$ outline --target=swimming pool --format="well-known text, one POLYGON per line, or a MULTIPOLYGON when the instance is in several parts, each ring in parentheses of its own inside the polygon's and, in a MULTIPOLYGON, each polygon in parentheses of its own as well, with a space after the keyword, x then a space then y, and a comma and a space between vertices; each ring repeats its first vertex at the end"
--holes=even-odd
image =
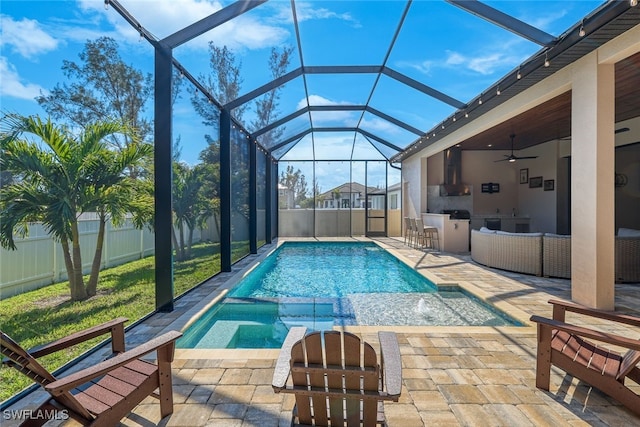
POLYGON ((311 330, 324 330, 339 326, 361 325, 408 326, 444 325, 451 326, 502 326, 519 325, 518 322, 455 286, 440 288, 374 243, 285 242, 229 291, 225 299, 216 304, 192 324, 177 343, 178 348, 279 348, 291 326, 305 326, 311 330))

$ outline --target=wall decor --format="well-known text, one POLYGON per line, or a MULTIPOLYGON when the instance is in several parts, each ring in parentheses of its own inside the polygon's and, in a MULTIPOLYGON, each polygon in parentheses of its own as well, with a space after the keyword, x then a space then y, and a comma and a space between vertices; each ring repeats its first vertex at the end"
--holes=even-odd
POLYGON ((544 191, 553 191, 554 189, 554 180, 552 179, 550 180, 544 180, 544 185, 543 187, 544 191))
POLYGON ((528 183, 529 180, 528 175, 528 168, 522 168, 524 169, 520 169, 520 184, 524 184, 528 183))
POLYGON ((500 190, 500 184, 498 183, 482 183, 481 186, 481 192, 484 193, 498 193, 500 190))
POLYGON ((529 188, 539 188, 543 186, 543 177, 541 176, 537 176, 539 177, 531 177, 529 180, 529 188))

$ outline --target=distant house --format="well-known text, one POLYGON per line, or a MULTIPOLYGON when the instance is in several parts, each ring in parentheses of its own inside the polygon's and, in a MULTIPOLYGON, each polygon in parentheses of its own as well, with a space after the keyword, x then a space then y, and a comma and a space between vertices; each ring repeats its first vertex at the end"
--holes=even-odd
POLYGON ((294 194, 293 190, 279 183, 278 184, 278 197, 279 209, 290 209, 294 208, 294 194))
MULTIPOLYGON (((386 192, 387 198, 387 209, 392 210, 397 210, 401 209, 401 183, 397 183, 388 187, 386 192)), ((384 197, 370 197, 370 208, 375 209, 384 210, 384 197)), ((379 195, 381 196, 385 194, 384 188, 369 192, 370 196, 373 195, 379 195)))
MULTIPOLYGON (((367 191, 367 187, 357 182, 350 183, 345 183, 319 195, 316 204, 316 208, 320 209, 341 208, 364 208, 365 198, 367 191)), ((379 190, 375 187, 369 187, 367 192, 371 193, 379 190)))

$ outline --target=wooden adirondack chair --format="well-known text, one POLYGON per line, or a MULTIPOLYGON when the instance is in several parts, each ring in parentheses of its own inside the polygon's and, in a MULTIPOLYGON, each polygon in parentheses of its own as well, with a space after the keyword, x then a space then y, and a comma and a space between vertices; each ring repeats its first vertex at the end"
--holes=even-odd
POLYGON ((379 332, 381 360, 379 365, 376 353, 372 346, 351 333, 335 331, 315 332, 305 336, 306 327, 293 327, 289 332, 281 350, 274 373, 272 385, 275 392, 294 393, 296 400, 293 417, 295 425, 338 426, 368 426, 385 423, 382 400, 398 401, 401 391, 402 378, 400 352, 395 334, 391 332, 379 332), (286 384, 290 373, 293 385, 286 384))
MULTIPOLYGON (((0 330, 0 347, 4 364, 15 368, 39 384, 50 393, 51 398, 33 413, 39 414, 51 414, 55 411, 60 411, 84 425, 99 426, 114 426, 146 397, 151 395, 160 399, 161 416, 165 417, 173 412, 171 364, 173 357, 176 339, 182 334, 173 330, 125 353, 124 334, 124 324, 127 318, 119 318, 114 320, 74 334, 48 344, 27 351, 0 330), (58 379, 45 369, 36 359, 109 332, 111 332, 113 357, 80 371, 58 379), (157 364, 142 360, 140 357, 157 350, 157 364)), ((45 416, 37 419, 27 419, 20 425, 27 426, 42 425, 48 421, 45 416)))
POLYGON ((640 340, 620 336, 566 323, 565 318, 566 311, 640 327, 640 318, 632 316, 588 308, 577 304, 550 299, 549 303, 553 304, 553 320, 534 315, 530 319, 538 324, 538 342, 536 387, 549 391, 551 365, 557 366, 569 374, 589 384, 616 399, 634 413, 640 415, 640 396, 624 384, 626 378, 640 385, 640 370, 637 365, 640 361, 640 340), (608 343, 628 350, 622 355, 604 347, 599 343, 608 343))

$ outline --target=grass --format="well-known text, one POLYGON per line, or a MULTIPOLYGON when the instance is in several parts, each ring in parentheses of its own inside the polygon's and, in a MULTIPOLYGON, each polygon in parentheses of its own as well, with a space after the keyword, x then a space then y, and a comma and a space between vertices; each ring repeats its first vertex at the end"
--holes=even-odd
MULTIPOLYGON (((86 301, 71 302, 68 282, 62 282, 12 297, 0 300, 0 325, 2 330, 27 349, 68 335, 74 332, 120 317, 127 317, 130 324, 155 310, 155 260, 153 256, 100 271, 98 294, 86 301)), ((174 294, 179 295, 220 271, 219 244, 204 243, 193 246, 191 259, 174 263, 174 294)), ((53 371, 108 337, 104 335, 71 348, 40 358, 39 362, 49 371, 53 371)), ((32 384, 31 380, 14 369, 3 366, 0 370, 0 402, 32 384)), ((249 252, 248 242, 234 242, 232 257, 234 262, 249 252)))

